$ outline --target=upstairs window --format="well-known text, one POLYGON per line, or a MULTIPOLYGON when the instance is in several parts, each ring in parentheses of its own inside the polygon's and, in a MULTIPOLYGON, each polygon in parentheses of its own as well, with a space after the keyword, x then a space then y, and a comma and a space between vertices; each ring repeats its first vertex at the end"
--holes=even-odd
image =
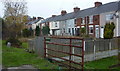
POLYGON ((113 14, 110 14, 106 15, 106 21, 109 21, 113 19, 113 14))
POLYGON ((89 24, 92 24, 93 22, 93 16, 89 16, 89 24))
POLYGON ((77 24, 77 20, 75 18, 74 23, 77 24))
POLYGON ((58 27, 57 22, 55 23, 55 27, 58 27))
POLYGON ((82 18, 82 24, 85 24, 85 18, 82 18))

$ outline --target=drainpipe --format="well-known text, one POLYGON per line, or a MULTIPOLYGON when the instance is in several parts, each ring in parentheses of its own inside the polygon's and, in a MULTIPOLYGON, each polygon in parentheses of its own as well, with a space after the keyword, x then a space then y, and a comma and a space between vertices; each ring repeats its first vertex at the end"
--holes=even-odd
MULTIPOLYGON (((120 36, 118 34, 118 25, 119 21, 118 23, 119 19, 120 18, 116 17, 116 23, 117 21, 116 26, 116 36, 120 36)), ((117 16, 120 14, 117 12, 116 15, 117 16)))
POLYGON ((88 20, 88 16, 85 18, 86 22, 85 26, 86 30, 86 35, 89 35, 88 29, 89 27, 88 28, 89 23, 88 20))
POLYGON ((120 6, 120 0, 118 0, 118 11, 117 9, 115 17, 116 19, 116 23, 117 21, 116 26, 116 36, 119 36, 118 31, 119 18, 119 14, 120 6))

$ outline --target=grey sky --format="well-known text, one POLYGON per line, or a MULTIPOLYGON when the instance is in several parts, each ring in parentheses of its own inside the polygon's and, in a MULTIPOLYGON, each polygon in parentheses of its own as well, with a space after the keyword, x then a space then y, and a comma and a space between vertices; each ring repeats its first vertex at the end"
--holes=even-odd
MULTIPOLYGON (((118 1, 116 0, 27 0, 28 4, 27 2, 28 9, 28 13, 27 14, 31 16, 36 16, 36 17, 40 16, 46 18, 51 16, 52 15, 59 15, 61 11, 62 10, 66 10, 68 13, 73 11, 73 8, 77 6, 78 8, 79 6, 81 10, 84 9, 91 7, 95 6, 94 5, 94 2, 99 1, 103 3, 104 4, 109 2, 118 1)), ((3 15, 3 6, 0 2, 0 17, 4 16, 3 15)))

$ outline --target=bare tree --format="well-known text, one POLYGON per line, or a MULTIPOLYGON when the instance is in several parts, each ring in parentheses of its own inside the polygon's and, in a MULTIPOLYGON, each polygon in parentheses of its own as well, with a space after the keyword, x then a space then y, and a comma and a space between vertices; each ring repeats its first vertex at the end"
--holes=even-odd
POLYGON ((26 12, 27 14, 27 5, 26 7, 27 2, 24 0, 3 0, 2 2, 4 6, 4 15, 5 21, 7 25, 7 26, 9 29, 10 35, 13 36, 17 36, 18 34, 19 33, 20 33, 25 23, 26 23, 27 17, 26 12))

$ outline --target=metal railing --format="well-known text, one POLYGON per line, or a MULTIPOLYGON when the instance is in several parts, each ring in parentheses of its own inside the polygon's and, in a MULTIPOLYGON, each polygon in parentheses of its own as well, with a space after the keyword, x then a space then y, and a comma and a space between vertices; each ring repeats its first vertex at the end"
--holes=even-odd
POLYGON ((84 68, 84 40, 83 38, 75 37, 44 37, 44 57, 47 58, 48 58, 59 63, 63 65, 66 65, 68 69, 79 69, 83 70, 84 68), (80 51, 81 53, 77 53, 73 50, 76 48, 81 49, 81 51, 80 51), (76 59, 80 60, 78 61, 74 60, 76 59))

